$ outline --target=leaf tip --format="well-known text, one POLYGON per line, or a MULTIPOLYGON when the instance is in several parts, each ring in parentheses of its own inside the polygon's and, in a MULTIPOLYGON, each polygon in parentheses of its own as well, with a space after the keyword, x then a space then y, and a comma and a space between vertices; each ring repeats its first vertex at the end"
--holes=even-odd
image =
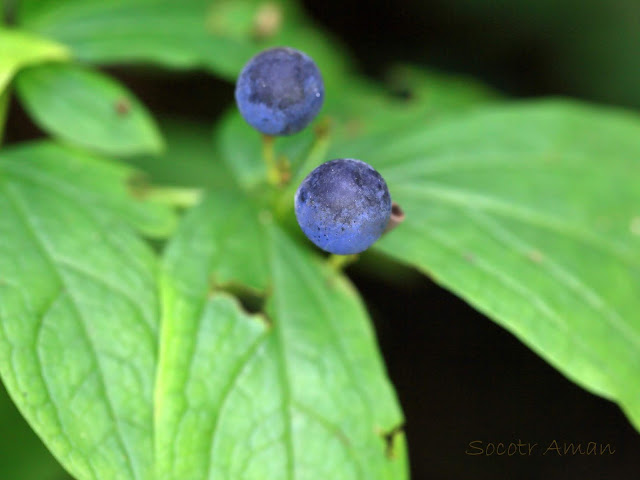
POLYGON ((160 155, 166 152, 167 147, 164 138, 157 127, 158 126, 153 125, 152 133, 149 137, 147 144, 145 146, 144 151, 139 153, 149 153, 153 155, 160 155))

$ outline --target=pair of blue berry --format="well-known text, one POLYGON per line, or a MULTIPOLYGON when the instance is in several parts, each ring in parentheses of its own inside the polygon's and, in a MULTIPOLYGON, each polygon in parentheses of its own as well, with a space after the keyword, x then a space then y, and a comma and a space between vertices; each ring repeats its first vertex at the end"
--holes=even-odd
MULTIPOLYGON (((391 213, 391 200, 386 182, 376 170, 365 162, 353 159, 335 159, 320 165, 303 180, 295 195, 295 214, 303 232, 318 247, 328 252, 342 255, 359 253, 367 249, 381 236, 388 224, 391 213)), ((321 109, 324 98, 324 85, 319 69, 311 58, 302 52, 291 48, 281 47, 266 50, 252 58, 242 70, 236 84, 235 97, 240 112, 246 121, 257 130, 267 135, 289 135, 301 131, 312 121, 321 109)))

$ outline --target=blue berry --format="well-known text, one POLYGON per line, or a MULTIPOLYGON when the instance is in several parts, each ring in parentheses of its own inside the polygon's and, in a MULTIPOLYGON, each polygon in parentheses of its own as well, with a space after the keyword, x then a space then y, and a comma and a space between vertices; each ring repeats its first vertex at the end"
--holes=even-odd
POLYGON ((300 185, 295 195, 295 211, 298 222, 303 232, 315 245, 328 252, 336 254, 354 254, 364 251, 374 243, 384 232, 391 214, 391 200, 387 185, 382 177, 374 168, 362 161, 353 159, 336 159, 320 165, 309 174, 300 185))
POLYGON ((301 51, 286 47, 280 47, 266 50, 252 58, 243 68, 236 83, 235 96, 240 113, 249 124, 262 133, 269 135, 288 135, 296 133, 305 128, 320 111, 324 98, 324 86, 320 72, 313 60, 301 51))

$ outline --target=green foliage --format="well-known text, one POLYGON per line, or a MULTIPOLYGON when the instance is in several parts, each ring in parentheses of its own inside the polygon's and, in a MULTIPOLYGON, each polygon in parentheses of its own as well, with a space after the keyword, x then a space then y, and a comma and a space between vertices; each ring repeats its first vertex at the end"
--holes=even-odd
POLYGON ((123 87, 113 80, 100 74, 76 66, 65 64, 56 65, 48 64, 32 67, 21 72, 16 81, 18 94, 24 105, 36 122, 46 131, 59 138, 90 149, 113 155, 127 155, 150 152, 156 152, 162 149, 162 140, 153 120, 144 107, 123 87))
POLYGON ((128 163, 147 173, 151 182, 182 187, 203 187, 212 189, 229 185, 229 178, 230 174, 225 163, 218 160, 212 150, 211 133, 211 124, 205 124, 186 119, 160 118, 160 128, 165 134, 167 146, 161 155, 150 154, 128 158, 128 163))
POLYGON ((204 68, 233 81, 246 61, 252 56, 268 46, 287 45, 300 49, 311 55, 330 82, 345 68, 345 61, 327 38, 312 27, 301 10, 291 1, 267 2, 260 0, 183 0, 178 2, 174 0, 66 0, 62 2, 32 1, 22 2, 18 22, 28 30, 69 46, 76 59, 99 64, 112 64, 138 62, 151 63, 175 69, 204 68))
POLYGON ((395 137, 392 148, 381 146, 361 153, 384 173, 394 197, 404 208, 407 218, 404 225, 379 243, 378 248, 393 257, 416 266, 505 327, 572 380, 595 393, 619 402, 636 427, 640 429, 640 385, 636 380, 640 372, 640 316, 637 309, 640 296, 640 236, 637 229, 640 194, 633 173, 638 171, 640 123, 634 116, 563 102, 540 102, 479 111, 458 120, 443 123, 427 131, 418 128, 395 137))
MULTIPOLYGON (((386 456, 384 436, 403 422, 400 412, 377 355, 374 338, 358 295, 345 279, 291 239, 277 226, 268 210, 254 205, 237 191, 215 191, 189 214, 165 253, 165 274, 161 282, 164 315, 156 400, 158 404, 156 431, 160 472, 173 472, 165 478, 282 478, 401 478, 406 467, 402 463, 386 456), (266 301, 263 315, 247 316, 221 291, 250 289, 266 301)), ((402 459, 404 452, 394 451, 402 459)))
POLYGON ((77 480, 120 479, 407 479, 408 472, 402 413, 386 375, 364 305, 354 287, 301 236, 291 212, 296 185, 315 165, 335 157, 358 157, 375 166, 386 178, 393 198, 405 211, 407 220, 375 245, 374 252, 421 270, 496 321, 579 385, 619 403, 640 430, 640 316, 637 312, 640 295, 640 191, 637 187, 640 123, 637 115, 565 101, 509 102, 475 83, 403 65, 392 72, 390 86, 404 98, 348 72, 349 60, 291 3, 136 0, 31 1, 21 2, 17 22, 27 32, 0 30, 0 42, 10 53, 0 64, 4 103, 14 74, 20 102, 53 139, 0 149, 0 374, 13 401, 54 456, 77 480), (130 92, 104 74, 75 63, 49 63, 72 58, 97 65, 140 62, 178 70, 202 68, 230 80, 249 57, 267 45, 286 43, 314 55, 327 81, 327 104, 313 129, 275 141, 275 152, 232 110, 215 126, 162 118, 167 150, 152 117, 130 92), (273 154, 282 174, 283 186, 267 185, 264 156, 273 154), (86 149, 110 156, 133 156, 127 161, 97 157, 86 149), (174 205, 196 204, 178 217, 174 205))
POLYGON ((19 31, 11 30, 0 27, 0 66, 0 92, 4 92, 14 74, 21 68, 28 65, 44 61, 64 60, 68 58, 68 50, 63 46, 48 40, 19 31))
POLYGON ((131 173, 126 168, 52 145, 42 144, 6 151, 0 155, 0 230, 3 240, 0 245, 1 297, 0 369, 4 382, 26 417, 66 468, 77 478, 148 478, 153 466, 152 403, 159 317, 156 290, 156 259, 151 251, 123 220, 150 232, 165 232, 171 212, 134 202, 118 183, 131 173))

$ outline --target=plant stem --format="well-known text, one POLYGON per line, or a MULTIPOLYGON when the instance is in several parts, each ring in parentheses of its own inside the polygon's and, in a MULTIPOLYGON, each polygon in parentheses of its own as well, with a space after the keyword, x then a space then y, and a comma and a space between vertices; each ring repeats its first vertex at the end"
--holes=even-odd
POLYGON ((297 168, 292 178, 293 183, 297 186, 308 173, 326 160, 326 156, 330 142, 329 129, 329 120, 325 118, 315 129, 315 138, 304 160, 297 168))
POLYGON ((187 208, 198 204, 201 200, 203 195, 203 191, 199 189, 175 187, 150 187, 144 191, 144 199, 151 202, 164 204, 178 207, 187 208))
POLYGON ((277 216, 282 219, 287 213, 293 205, 292 199, 300 183, 308 173, 325 160, 329 145, 328 120, 325 119, 315 130, 315 138, 303 162, 298 166, 289 183, 277 200, 275 207, 275 211, 277 216))
POLYGON ((332 254, 328 258, 328 262, 331 268, 332 268, 336 271, 341 271, 349 265, 355 262, 359 258, 359 254, 343 255, 332 254))
POLYGON ((280 169, 276 158, 274 145, 275 141, 275 137, 268 135, 263 135, 263 158, 265 162, 267 171, 267 180, 269 184, 276 186, 280 185, 281 181, 280 169))

